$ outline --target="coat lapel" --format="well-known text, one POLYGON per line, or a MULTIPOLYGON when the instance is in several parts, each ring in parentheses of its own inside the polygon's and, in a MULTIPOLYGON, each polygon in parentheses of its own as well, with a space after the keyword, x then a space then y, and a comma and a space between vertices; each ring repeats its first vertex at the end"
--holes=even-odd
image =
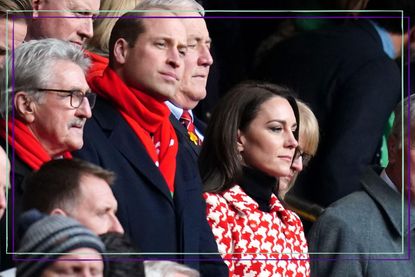
POLYGON ((96 112, 94 109, 94 116, 98 123, 105 131, 112 146, 121 153, 134 169, 144 176, 151 183, 173 204, 171 194, 165 181, 158 167, 153 162, 139 139, 127 123, 122 117, 120 113, 107 102, 98 98, 97 101, 97 107, 96 112))
POLYGON ((175 130, 179 140, 179 143, 182 143, 186 147, 195 155, 197 161, 200 151, 200 146, 196 145, 190 141, 189 136, 185 127, 175 118, 173 114, 171 114, 170 117, 170 121, 172 124, 175 130))
MULTIPOLYGON (((365 171, 361 181, 362 185, 367 192, 378 204, 396 231, 402 236, 407 230, 407 221, 404 219, 407 215, 405 210, 403 219, 402 206, 403 205, 401 195, 388 186, 384 180, 377 174, 375 170, 370 167, 365 171), (402 229, 402 220, 404 220, 405 229, 402 229)), ((407 203, 405 203, 405 204, 407 208, 407 203)))

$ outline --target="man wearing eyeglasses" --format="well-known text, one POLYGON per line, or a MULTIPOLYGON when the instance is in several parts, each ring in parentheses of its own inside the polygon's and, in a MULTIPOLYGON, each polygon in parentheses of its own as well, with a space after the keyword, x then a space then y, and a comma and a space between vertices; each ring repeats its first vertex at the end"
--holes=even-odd
MULTIPOLYGON (((0 120, 0 142, 4 148, 7 140, 14 176, 10 176, 14 182, 13 193, 14 197, 9 197, 10 202, 14 200, 14 205, 9 204, 9 222, 15 222, 21 210, 21 200, 24 189, 24 179, 27 174, 40 168, 42 164, 52 159, 71 158, 70 152, 79 149, 83 146, 83 129, 86 119, 91 118, 91 110, 95 102, 95 96, 90 91, 85 76, 90 63, 80 48, 63 41, 54 39, 37 40, 33 40, 23 44, 15 49, 14 57, 9 59, 8 71, 1 71, 0 76, 1 103, 0 108, 2 116, 0 120)), ((12 244, 10 239, 8 251, 14 251, 10 248, 12 244)), ((2 258, 2 266, 8 263, 2 258)), ((12 233, 9 229, 9 238, 12 233)))

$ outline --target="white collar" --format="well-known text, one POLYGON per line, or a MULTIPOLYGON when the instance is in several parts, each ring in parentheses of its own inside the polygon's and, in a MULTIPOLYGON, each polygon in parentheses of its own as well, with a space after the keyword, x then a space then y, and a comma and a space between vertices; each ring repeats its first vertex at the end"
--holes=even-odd
POLYGON ((383 169, 380 175, 380 176, 388 185, 390 187, 395 191, 399 193, 400 193, 397 188, 396 186, 389 177, 386 172, 385 169, 383 169))
MULTIPOLYGON (((165 101, 165 103, 168 107, 175 118, 179 120, 181 118, 183 111, 183 109, 174 105, 174 104, 169 101, 165 101)), ((193 115, 192 110, 188 110, 192 118, 192 123, 194 120, 194 119, 193 115)))

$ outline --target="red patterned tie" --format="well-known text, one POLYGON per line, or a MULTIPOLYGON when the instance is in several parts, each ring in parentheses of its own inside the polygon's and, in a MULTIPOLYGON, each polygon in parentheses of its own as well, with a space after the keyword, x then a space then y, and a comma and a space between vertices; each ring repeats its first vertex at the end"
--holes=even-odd
POLYGON ((201 142, 195 131, 195 126, 192 121, 192 118, 188 110, 183 110, 183 112, 181 116, 180 121, 184 126, 187 129, 190 141, 194 143, 196 145, 201 145, 201 142))

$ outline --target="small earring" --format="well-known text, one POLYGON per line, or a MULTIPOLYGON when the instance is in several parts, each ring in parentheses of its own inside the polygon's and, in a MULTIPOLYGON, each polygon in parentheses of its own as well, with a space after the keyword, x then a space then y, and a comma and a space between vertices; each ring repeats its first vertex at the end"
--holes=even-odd
POLYGON ((238 161, 242 162, 243 160, 241 153, 240 151, 237 155, 238 161))

